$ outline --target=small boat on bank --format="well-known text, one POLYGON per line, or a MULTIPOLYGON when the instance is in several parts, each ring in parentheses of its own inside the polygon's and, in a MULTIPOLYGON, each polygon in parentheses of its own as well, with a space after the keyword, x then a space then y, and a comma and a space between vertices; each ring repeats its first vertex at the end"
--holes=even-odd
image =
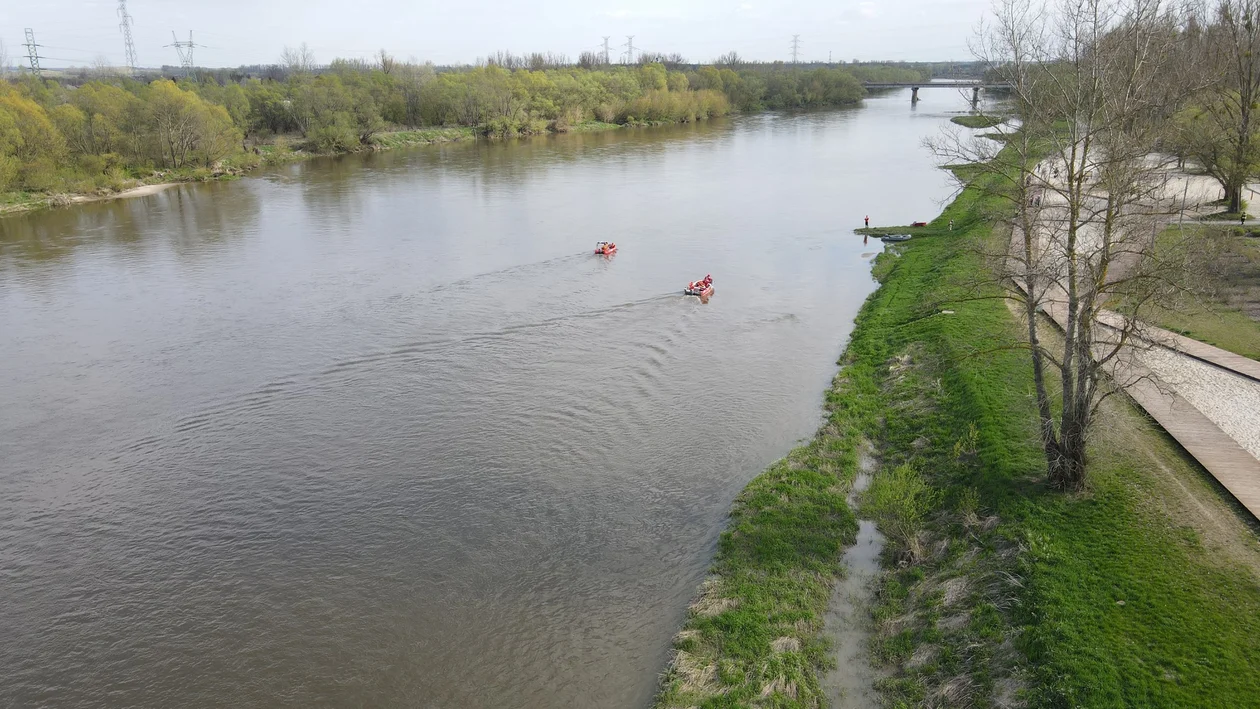
POLYGON ((927 226, 927 222, 918 221, 916 222, 912 222, 909 226, 916 227, 925 227, 927 226))
POLYGON ((912 238, 910 234, 890 234, 880 237, 885 242, 902 242, 910 240, 912 238))
POLYGON ((617 245, 613 242, 601 241, 596 244, 594 253, 598 255, 613 255, 617 250, 617 245))
POLYGON ((707 275, 702 279, 690 282, 684 290, 684 295, 697 296, 705 300, 714 293, 713 282, 711 275, 707 275))

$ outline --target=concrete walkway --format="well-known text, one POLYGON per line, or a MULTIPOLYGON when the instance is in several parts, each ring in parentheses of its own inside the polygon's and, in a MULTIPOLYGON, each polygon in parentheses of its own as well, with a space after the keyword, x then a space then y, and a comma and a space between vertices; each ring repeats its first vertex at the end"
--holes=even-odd
MULTIPOLYGON (((1103 311, 1094 325, 1095 357, 1106 357, 1118 346, 1120 334, 1127 330, 1131 338, 1106 365, 1107 374, 1173 437, 1253 515, 1260 519, 1260 363, 1148 324, 1127 325, 1119 314, 1103 311)), ((1220 197, 1220 187, 1211 178, 1168 169, 1150 194, 1157 206, 1166 204, 1183 216, 1164 216, 1164 223, 1206 216, 1198 212, 1220 197)), ((1069 256, 1058 225, 1066 220, 1066 199, 1051 188, 1040 192, 1037 235, 1045 269, 1061 279, 1069 256)), ((1097 223, 1085 223, 1076 233, 1075 254, 1087 266, 1102 247, 1102 232, 1097 223)), ((1057 286, 1044 296, 1043 309, 1062 328, 1066 326, 1068 308, 1065 291, 1057 286)), ((1037 179, 1048 187, 1057 188, 1064 164, 1046 160, 1036 170, 1037 179)), ((1150 156, 1153 169, 1170 164, 1166 156, 1150 156)), ((1239 224, 1235 222, 1213 222, 1225 226, 1239 224)), ((1260 225, 1260 218, 1245 223, 1260 225)), ((1103 198, 1091 192, 1090 199, 1103 198)))
MULTIPOLYGON (((1134 346, 1131 351, 1110 361, 1109 375, 1130 396, 1254 516, 1260 520, 1260 363, 1157 327, 1142 325, 1138 333, 1148 347, 1134 346), (1178 375, 1186 369, 1186 360, 1192 360, 1209 371, 1191 369, 1188 377, 1178 375)), ((1050 298, 1044 312, 1062 328, 1066 326, 1067 307, 1061 299, 1050 298)), ((1103 312, 1098 328, 1115 331, 1122 323, 1119 314, 1103 312)), ((1104 349, 1109 338, 1099 333, 1104 349)))

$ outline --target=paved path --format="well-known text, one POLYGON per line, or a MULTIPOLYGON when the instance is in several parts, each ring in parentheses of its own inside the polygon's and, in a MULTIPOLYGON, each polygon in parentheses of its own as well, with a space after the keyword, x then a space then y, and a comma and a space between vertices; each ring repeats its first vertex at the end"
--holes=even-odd
MULTIPOLYGON (((1107 373, 1210 473, 1259 520, 1260 516, 1260 363, 1235 354, 1141 322, 1131 333, 1137 337, 1106 365, 1107 373)), ((1205 176, 1169 171, 1152 193, 1161 205, 1202 206, 1220 197, 1220 186, 1205 176)), ((1055 224, 1066 218, 1066 203, 1061 194, 1051 190, 1042 192, 1046 202, 1039 211, 1038 236, 1046 267, 1061 277, 1068 255, 1055 224)), ((1103 311, 1095 324, 1096 356, 1105 356, 1113 350, 1125 325, 1120 314, 1103 311)), ((1085 264, 1089 264, 1102 245, 1101 230, 1096 223, 1086 223, 1077 232, 1076 250, 1085 264)), ((1067 306, 1065 293, 1058 287, 1045 296, 1044 310, 1062 329, 1066 324, 1067 306)), ((1037 167, 1037 179, 1048 186, 1055 186, 1064 166, 1048 161, 1037 167)), ((1151 166, 1168 165, 1168 159, 1151 155, 1151 166)), ((1247 224, 1260 224, 1260 220, 1249 220, 1247 224)))
MULTIPOLYGON (((1260 363, 1156 327, 1142 324, 1139 333, 1150 347, 1133 347, 1131 355, 1114 358, 1108 372, 1125 391, 1255 517, 1260 520, 1260 363)), ((1044 310, 1062 329, 1066 324, 1067 307, 1061 300, 1051 298, 1044 310)), ((1103 312, 1099 325, 1109 329, 1122 324, 1119 314, 1103 312)))

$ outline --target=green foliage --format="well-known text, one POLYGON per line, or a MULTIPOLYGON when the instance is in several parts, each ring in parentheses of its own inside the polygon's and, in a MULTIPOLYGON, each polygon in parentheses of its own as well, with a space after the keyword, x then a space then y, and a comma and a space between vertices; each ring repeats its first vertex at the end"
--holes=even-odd
POLYGON ((842 572, 841 551, 855 539, 857 525, 844 497, 855 476, 861 431, 871 423, 872 398, 847 375, 865 365, 854 364, 841 375, 826 395, 827 422, 814 440, 795 450, 751 482, 735 502, 727 530, 722 534, 711 578, 675 643, 676 655, 656 702, 659 707, 733 707, 738 706, 815 707, 824 701, 818 673, 832 662, 820 634, 833 582, 842 572))
POLYGON ((875 476, 870 487, 862 494, 861 505, 862 512, 875 519, 880 529, 912 560, 920 556, 919 534, 923 529, 928 515, 939 500, 940 493, 929 485, 922 475, 908 464, 903 464, 889 470, 883 471, 875 476))
POLYGON ((862 82, 887 83, 908 83, 930 80, 929 72, 922 69, 905 66, 881 64, 853 64, 845 67, 855 78, 862 82))
MULTIPOLYGON (((931 533, 958 551, 923 560, 929 580, 912 583, 901 575, 887 577, 876 608, 886 618, 915 617, 914 645, 933 644, 941 652, 935 664, 906 669, 881 684, 887 703, 912 705, 923 698, 923 689, 948 683, 953 662, 979 692, 990 691, 993 670, 1006 662, 1036 669, 1026 677, 1030 707, 1230 707, 1251 705, 1260 689, 1260 588, 1251 569, 1238 566, 1232 557, 1186 542, 1190 537, 1153 492, 1152 460, 1181 480, 1169 494, 1185 495, 1179 484, 1191 485, 1202 500, 1219 495, 1175 446, 1144 423, 1127 446, 1111 442, 1094 444, 1088 496, 1068 496, 1038 484, 1045 467, 1036 438, 1030 367, 1025 352, 994 346, 1013 342, 1019 331, 1002 299, 986 299, 971 289, 991 227, 982 215, 996 212, 979 189, 969 188, 917 238, 907 242, 860 315, 848 350, 850 382, 870 371, 885 424, 878 433, 886 465, 913 464, 944 497, 957 499, 961 518, 983 507, 1002 523, 990 533, 954 524, 939 511, 926 521, 931 533), (961 573, 974 575, 974 594, 953 602, 969 609, 966 626, 941 630, 939 585, 961 573), (876 365, 911 352, 916 364, 897 373, 876 365), (948 303, 955 315, 925 317, 924 304, 948 303), (955 456, 954 442, 962 440, 975 456, 955 456), (950 219, 957 221, 953 233, 942 227, 950 219), (999 588, 992 598, 975 594, 999 588), (1016 579, 1004 587, 993 579, 1016 579)), ((897 625, 885 650, 904 656, 903 625, 897 625)))
POLYGON ((1003 119, 997 116, 985 115, 960 115, 951 118, 951 122, 972 129, 981 129, 993 127, 1002 123, 1003 119))
POLYGON ((0 189, 18 189, 33 192, 89 192, 100 188, 117 189, 126 185, 128 171, 141 172, 160 167, 179 170, 208 167, 239 152, 241 136, 226 108, 202 99, 197 93, 162 79, 146 86, 129 82, 123 87, 94 82, 68 93, 51 83, 29 78, 14 83, 0 82, 0 189))
POLYGON ((323 112, 319 117, 312 120, 312 125, 306 133, 310 143, 317 151, 326 152, 343 152, 351 149, 359 143, 353 116, 345 111, 323 112))
POLYGON ((155 81, 146 85, 127 79, 92 81, 70 91, 55 82, 25 75, 0 84, 0 190, 51 192, 115 188, 133 178, 156 179, 156 170, 192 175, 221 163, 238 167, 300 154, 272 144, 282 136, 301 136, 293 147, 309 153, 345 152, 372 146, 410 143, 411 139, 377 140, 383 133, 462 127, 487 136, 503 137, 619 125, 689 122, 725 115, 728 111, 842 105, 858 102, 864 93, 855 77, 842 69, 802 69, 784 66, 704 67, 693 73, 669 70, 662 63, 566 69, 545 61, 512 71, 496 65, 438 73, 431 66, 392 64, 389 72, 355 61, 335 61, 324 73, 296 72, 284 80, 231 80, 227 74, 206 73, 201 80, 155 81))

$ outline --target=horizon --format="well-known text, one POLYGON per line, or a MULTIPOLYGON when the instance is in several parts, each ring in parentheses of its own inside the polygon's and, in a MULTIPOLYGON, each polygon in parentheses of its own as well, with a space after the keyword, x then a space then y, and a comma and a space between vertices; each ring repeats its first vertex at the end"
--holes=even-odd
MULTIPOLYGON (((862 0, 828 4, 818 0, 801 0, 772 7, 750 1, 715 2, 710 0, 674 5, 654 0, 630 8, 618 2, 577 3, 570 0, 543 16, 534 9, 507 3, 491 7, 443 6, 428 1, 407 6, 394 0, 365 0, 351 12, 325 0, 313 4, 282 0, 260 7, 237 0, 226 0, 214 7, 177 5, 163 0, 129 0, 137 68, 152 69, 180 65, 172 40, 188 41, 190 29, 198 68, 220 68, 278 64, 283 48, 307 43, 320 66, 336 59, 368 59, 382 48, 399 60, 447 66, 470 66, 499 50, 515 53, 552 52, 576 61, 582 51, 603 52, 603 36, 607 36, 613 65, 626 56, 627 36, 633 36, 635 56, 643 52, 680 54, 691 64, 706 64, 732 50, 749 62, 791 61, 793 34, 800 37, 799 63, 912 63, 973 61, 966 41, 989 8, 989 0, 862 0)), ((56 1, 0 10, 0 24, 8 28, 1 36, 10 67, 27 66, 24 29, 32 28, 43 69, 127 66, 115 0, 56 1)))

